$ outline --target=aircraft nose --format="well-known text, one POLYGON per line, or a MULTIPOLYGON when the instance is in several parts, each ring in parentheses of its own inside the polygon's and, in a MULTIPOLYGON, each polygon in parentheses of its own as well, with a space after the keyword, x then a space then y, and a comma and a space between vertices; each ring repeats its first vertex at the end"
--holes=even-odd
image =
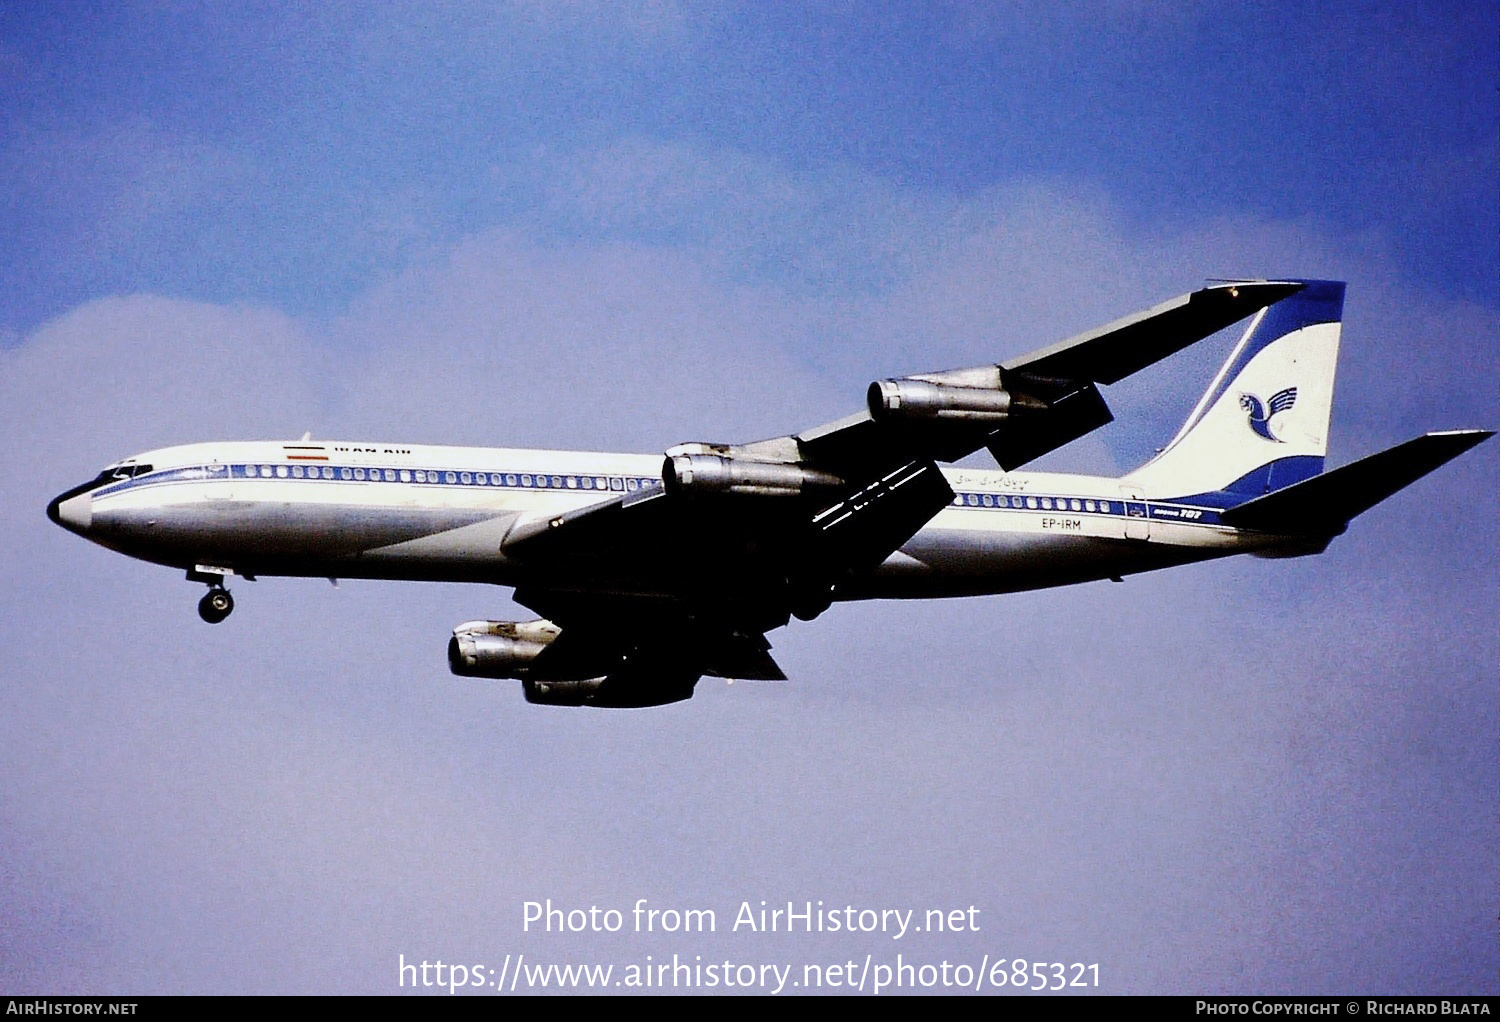
POLYGON ((52 500, 47 507, 48 517, 55 523, 71 531, 81 534, 86 533, 91 526, 92 510, 92 498, 88 492, 80 493, 69 491, 52 500))

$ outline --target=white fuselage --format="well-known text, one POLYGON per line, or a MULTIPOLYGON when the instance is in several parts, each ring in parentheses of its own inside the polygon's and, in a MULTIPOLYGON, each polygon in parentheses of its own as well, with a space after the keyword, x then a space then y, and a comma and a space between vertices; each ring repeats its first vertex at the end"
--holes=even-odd
MULTIPOLYGON (((117 477, 53 503, 59 523, 101 544, 139 558, 181 568, 257 574, 525 583, 526 566, 506 555, 505 540, 512 529, 661 484, 662 455, 300 441, 199 444, 151 451, 110 467, 117 477)), ((1220 525, 1217 507, 1188 498, 1156 499, 1112 478, 1042 473, 945 469, 955 499, 868 576, 840 589, 839 598, 948 596, 1016 591, 1111 577, 1238 552, 1275 552, 1282 539, 1220 525)))

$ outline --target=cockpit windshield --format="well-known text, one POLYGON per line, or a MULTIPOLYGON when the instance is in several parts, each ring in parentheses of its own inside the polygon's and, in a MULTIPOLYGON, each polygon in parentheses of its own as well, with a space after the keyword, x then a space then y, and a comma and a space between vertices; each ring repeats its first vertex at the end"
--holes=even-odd
POLYGON ((154 466, 148 464, 143 464, 130 463, 110 466, 104 469, 89 485, 91 489, 100 486, 133 478, 151 472, 154 466))

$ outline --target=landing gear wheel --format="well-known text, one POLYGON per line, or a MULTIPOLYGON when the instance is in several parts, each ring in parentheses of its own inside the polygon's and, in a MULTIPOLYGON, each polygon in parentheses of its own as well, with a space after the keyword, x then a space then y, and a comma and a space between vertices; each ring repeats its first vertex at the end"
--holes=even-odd
POLYGON ((235 606, 231 595, 227 590, 220 588, 211 588, 198 603, 198 613, 205 622, 212 624, 219 623, 229 616, 235 606))

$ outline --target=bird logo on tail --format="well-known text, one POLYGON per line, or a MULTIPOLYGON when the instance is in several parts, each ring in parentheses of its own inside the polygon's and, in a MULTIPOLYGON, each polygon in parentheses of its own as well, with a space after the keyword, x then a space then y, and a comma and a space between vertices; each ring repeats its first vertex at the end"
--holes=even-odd
POLYGON ((1249 428, 1259 436, 1270 441, 1280 443, 1285 442, 1271 433, 1270 422, 1274 416, 1293 407, 1296 401, 1297 387, 1290 387, 1274 393, 1263 406, 1261 399, 1252 394, 1242 393, 1239 398, 1240 407, 1247 413, 1249 428))

